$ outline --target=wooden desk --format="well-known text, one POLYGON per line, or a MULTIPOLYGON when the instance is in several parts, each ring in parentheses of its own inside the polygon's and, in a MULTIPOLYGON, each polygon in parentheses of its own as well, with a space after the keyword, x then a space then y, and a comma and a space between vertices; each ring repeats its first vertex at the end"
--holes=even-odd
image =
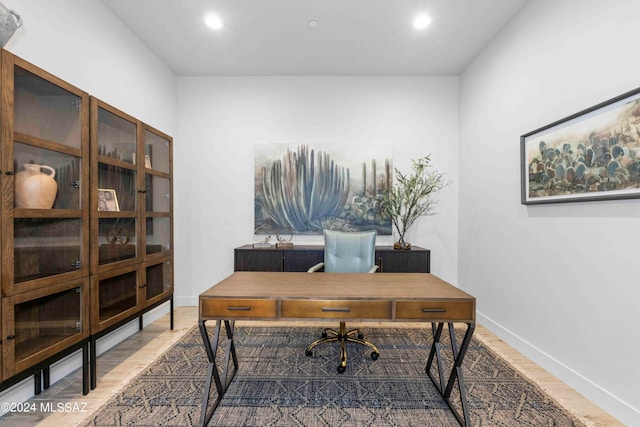
POLYGON ((427 373, 449 406, 461 425, 470 425, 466 392, 461 366, 475 327, 475 298, 431 274, 403 273, 374 274, 358 273, 317 273, 235 272, 199 296, 199 325, 209 362, 208 375, 203 397, 200 422, 203 426, 208 423, 238 368, 238 362, 233 341, 234 321, 239 319, 250 320, 303 320, 431 322, 433 339, 426 367, 427 373), (442 344, 440 340, 445 322, 448 326, 453 356, 455 362, 446 380, 441 359, 442 344), (215 358, 217 352, 222 322, 227 336, 222 376, 218 370, 215 358), (461 397, 462 415, 454 406, 450 398, 456 378, 461 397), (462 342, 458 345, 453 329, 453 322, 466 323, 467 329, 462 342), (212 407, 208 408, 211 380, 215 382, 218 396, 212 407), (210 320, 216 320, 212 341, 205 324, 210 320), (430 371, 435 357, 438 379, 430 371), (231 361, 235 370, 228 376, 231 361))

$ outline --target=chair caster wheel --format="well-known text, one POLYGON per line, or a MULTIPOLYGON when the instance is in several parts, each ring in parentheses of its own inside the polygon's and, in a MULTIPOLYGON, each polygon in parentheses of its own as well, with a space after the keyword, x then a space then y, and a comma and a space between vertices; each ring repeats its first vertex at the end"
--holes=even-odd
POLYGON ((371 359, 375 361, 376 360, 379 358, 379 353, 377 352, 372 352, 371 355, 371 359))
POLYGON ((362 339, 360 340, 364 339, 364 335, 361 331, 359 334, 358 332, 358 339, 362 339))
POLYGON ((312 351, 308 349, 306 350, 305 351, 305 355, 308 356, 312 356, 312 351))
POLYGON ((323 331, 321 335, 322 338, 327 338, 327 336, 328 336, 326 331, 323 331))
POLYGON ((337 367, 337 372, 341 374, 345 372, 346 368, 346 367, 341 365, 337 367))

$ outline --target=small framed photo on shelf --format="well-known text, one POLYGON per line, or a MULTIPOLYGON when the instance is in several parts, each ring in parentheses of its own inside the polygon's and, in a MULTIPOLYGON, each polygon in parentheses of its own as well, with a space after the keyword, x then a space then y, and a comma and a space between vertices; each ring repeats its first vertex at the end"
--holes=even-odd
POLYGON ((151 169, 152 167, 151 162, 150 155, 145 155, 145 168, 151 169))
POLYGON ((120 211, 117 198, 116 191, 113 189, 102 189, 98 188, 98 211, 120 211))

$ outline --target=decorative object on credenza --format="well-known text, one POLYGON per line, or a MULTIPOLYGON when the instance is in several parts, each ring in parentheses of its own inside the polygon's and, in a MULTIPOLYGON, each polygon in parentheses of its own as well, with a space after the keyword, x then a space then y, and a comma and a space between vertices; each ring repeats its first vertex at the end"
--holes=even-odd
POLYGON ((98 211, 118 211, 120 210, 117 198, 116 191, 113 189, 104 189, 98 188, 98 211))
POLYGON ((640 198, 640 88, 638 88, 521 136, 521 204, 533 204, 635 198, 640 198))
POLYGON ((436 200, 432 198, 433 194, 452 182, 445 179, 445 174, 430 169, 430 155, 412 161, 412 173, 404 174, 395 168, 395 183, 385 199, 384 206, 398 234, 398 241, 394 243, 394 249, 411 249, 411 243, 405 241, 406 233, 420 217, 435 214, 435 208, 436 200))
POLYGON ((55 169, 49 166, 29 163, 24 165, 24 170, 15 174, 15 208, 42 209, 52 209, 55 200, 58 188, 55 178, 56 173, 55 169))
POLYGON ((258 241, 253 243, 253 248, 270 248, 274 246, 270 243, 271 237, 271 231, 264 227, 258 227, 254 232, 254 239, 258 241))
POLYGON ((294 245, 292 241, 291 241, 293 237, 293 232, 290 228, 285 232, 276 232, 276 241, 277 239, 276 247, 279 248, 286 248, 288 249, 293 248, 294 245))
POLYGON ((17 29, 21 27, 23 22, 19 14, 14 11, 7 8, 4 4, 0 3, 0 48, 5 46, 17 29))
POLYGON ((376 230, 380 235, 391 235, 391 222, 382 208, 382 201, 392 182, 391 144, 372 144, 360 147, 343 144, 334 146, 325 144, 321 151, 302 144, 256 144, 255 169, 255 228, 266 225, 273 230, 292 230, 292 234, 321 234, 323 229, 346 231, 376 230))

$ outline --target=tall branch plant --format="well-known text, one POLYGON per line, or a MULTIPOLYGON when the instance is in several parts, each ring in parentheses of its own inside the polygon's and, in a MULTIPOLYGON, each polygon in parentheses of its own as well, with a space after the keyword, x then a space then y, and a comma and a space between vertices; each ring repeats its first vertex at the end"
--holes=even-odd
POLYGON ((395 167, 395 181, 393 186, 386 195, 385 206, 393 225, 399 234, 399 241, 393 246, 401 249, 409 249, 411 244, 405 241, 405 234, 421 216, 435 215, 436 200, 432 198, 433 194, 451 183, 445 178, 445 174, 431 169, 430 160, 430 154, 420 159, 412 161, 412 168, 410 173, 404 174, 395 167))

